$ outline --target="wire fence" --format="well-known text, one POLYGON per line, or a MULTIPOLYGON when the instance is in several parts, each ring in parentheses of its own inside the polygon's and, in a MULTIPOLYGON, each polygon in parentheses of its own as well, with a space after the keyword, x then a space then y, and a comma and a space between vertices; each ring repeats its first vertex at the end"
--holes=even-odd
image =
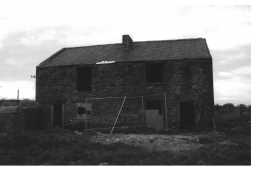
POLYGON ((123 128, 130 128, 147 127, 147 121, 146 117, 145 110, 155 109, 159 110, 159 113, 162 117, 163 121, 163 125, 165 125, 164 123, 167 119, 167 117, 166 94, 162 93, 163 94, 155 94, 135 96, 106 97, 87 98, 85 102, 90 103, 93 107, 93 111, 90 115, 88 122, 89 124, 87 129, 90 130, 104 129, 109 130, 112 134, 116 129, 123 128))

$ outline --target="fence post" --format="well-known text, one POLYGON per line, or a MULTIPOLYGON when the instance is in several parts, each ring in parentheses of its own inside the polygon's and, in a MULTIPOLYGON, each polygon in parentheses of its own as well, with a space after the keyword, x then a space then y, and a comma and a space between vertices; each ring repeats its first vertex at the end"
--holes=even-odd
POLYGON ((142 108, 142 110, 143 114, 142 112, 143 116, 143 122, 144 124, 142 125, 146 124, 146 120, 145 111, 144 101, 144 97, 142 96, 141 95, 141 100, 142 106, 141 104, 142 108))
POLYGON ((167 102, 166 93, 164 93, 164 97, 165 107, 165 129, 168 130, 168 117, 167 119, 168 113, 167 102))

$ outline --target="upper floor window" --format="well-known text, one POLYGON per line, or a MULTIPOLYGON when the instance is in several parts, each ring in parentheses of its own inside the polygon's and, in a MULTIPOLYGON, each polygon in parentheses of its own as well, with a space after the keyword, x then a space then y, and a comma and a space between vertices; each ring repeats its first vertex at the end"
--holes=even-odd
POLYGON ((92 87, 92 68, 88 66, 84 66, 86 67, 81 67, 77 68, 77 90, 80 91, 91 91, 92 87))
POLYGON ((146 66, 146 78, 147 82, 155 83, 162 82, 163 82, 163 67, 164 67, 163 63, 147 63, 146 66))

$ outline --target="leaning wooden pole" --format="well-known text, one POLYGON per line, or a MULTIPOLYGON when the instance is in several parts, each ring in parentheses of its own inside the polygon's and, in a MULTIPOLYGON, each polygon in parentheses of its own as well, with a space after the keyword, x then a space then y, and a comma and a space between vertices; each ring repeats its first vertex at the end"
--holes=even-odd
POLYGON ((115 126, 117 122, 121 112, 126 99, 126 95, 123 100, 120 108, 117 114, 117 116, 115 120, 114 124, 110 132, 110 134, 112 134, 114 130, 115 126))

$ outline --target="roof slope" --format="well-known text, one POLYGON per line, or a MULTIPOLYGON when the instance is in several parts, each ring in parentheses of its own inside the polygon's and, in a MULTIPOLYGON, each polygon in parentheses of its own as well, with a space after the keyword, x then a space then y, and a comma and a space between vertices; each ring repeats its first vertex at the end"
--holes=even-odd
POLYGON ((162 60, 183 59, 206 58, 211 58, 207 44, 205 39, 201 38, 197 38, 195 39, 183 39, 177 40, 155 41, 133 42, 131 47, 127 48, 121 43, 117 44, 112 44, 78 47, 68 48, 64 48, 54 54, 43 62, 39 64, 39 67, 62 66, 70 65, 87 64, 95 64, 101 61, 114 61, 118 62, 137 61, 145 61, 162 60))

